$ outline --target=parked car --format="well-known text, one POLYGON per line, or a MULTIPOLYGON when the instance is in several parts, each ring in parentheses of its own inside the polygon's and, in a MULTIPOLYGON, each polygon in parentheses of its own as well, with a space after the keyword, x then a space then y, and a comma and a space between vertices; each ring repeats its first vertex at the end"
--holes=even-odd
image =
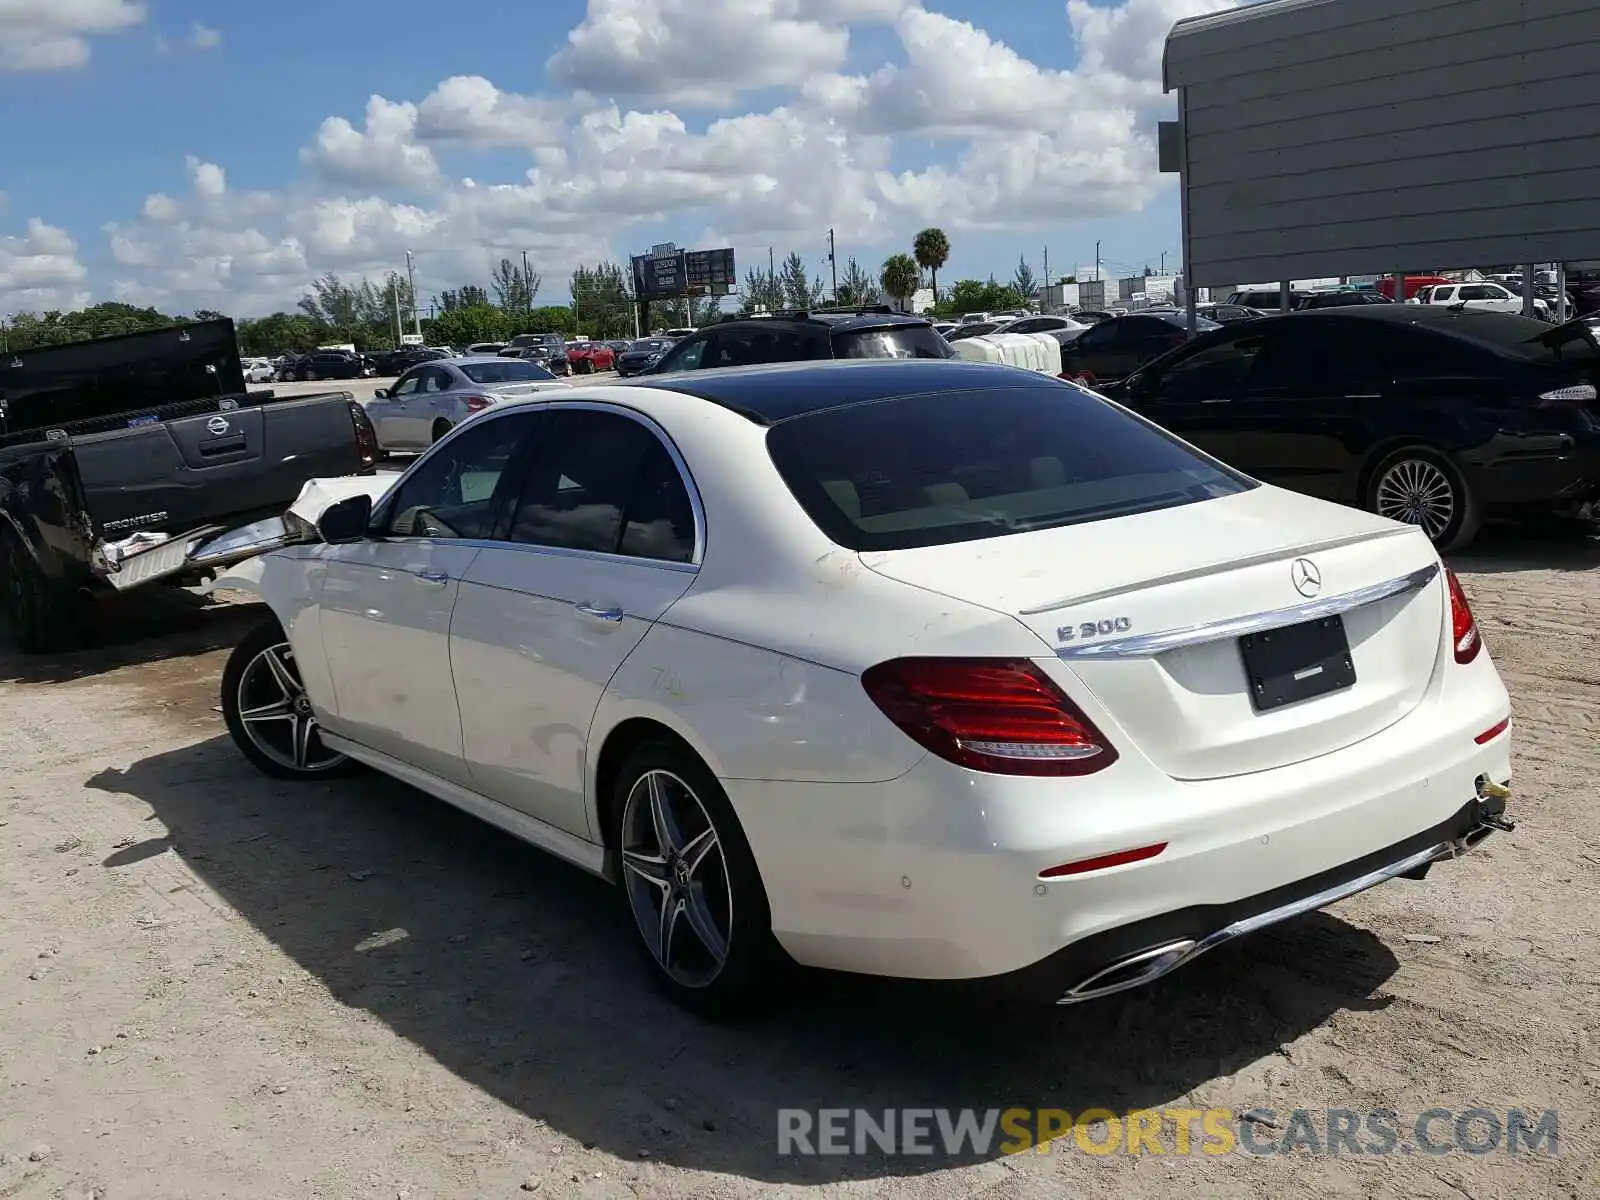
POLYGON ((616 369, 619 376, 624 378, 637 373, 647 367, 673 347, 675 339, 663 337, 652 337, 638 340, 632 343, 627 349, 616 356, 616 369))
POLYGON ((1480 638, 1464 589, 1420 532, 1251 480, 1081 387, 992 365, 923 361, 788 364, 652 377, 629 385, 625 402, 604 392, 505 407, 460 426, 401 476, 321 509, 303 543, 256 559, 218 584, 255 592, 272 614, 234 649, 222 677, 222 714, 240 752, 267 775, 317 784, 356 762, 387 772, 610 881, 642 961, 668 995, 697 1012, 738 1015, 785 996, 787 964, 920 979, 981 980, 1058 1005, 1090 1000, 1158 979, 1216 945, 1454 857, 1503 828, 1511 773, 1509 696, 1480 638))
POLYGON ((567 359, 574 374, 589 374, 613 369, 615 365, 616 353, 604 342, 589 340, 568 342, 566 349, 567 359))
POLYGON ((512 338, 510 345, 523 351, 521 357, 538 363, 557 375, 567 375, 571 373, 566 350, 566 343, 561 334, 554 332, 541 332, 518 335, 512 338))
POLYGON ((565 388, 551 372, 534 362, 495 356, 443 360, 418 366, 399 378, 392 388, 379 388, 366 407, 384 454, 422 450, 434 444, 458 424, 498 404, 524 399, 548 388, 565 388))
MULTIPOLYGON (((1233 292, 1225 298, 1224 303, 1254 308, 1268 312, 1282 311, 1280 291, 1277 287, 1240 290, 1233 292)), ((1291 289, 1288 306, 1292 310, 1298 307, 1299 303, 1312 295, 1310 291, 1291 289)))
POLYGON ((1093 325, 1113 319, 1118 314, 1105 310, 1079 309, 1072 313, 1073 319, 1081 323, 1093 325))
POLYGON ((978 337, 1000 331, 1004 326, 1004 322, 994 321, 966 322, 957 324, 954 328, 942 334, 948 343, 974 337, 978 337))
MULTIPOLYGON (((1436 306, 1456 306, 1467 309, 1513 314, 1522 314, 1524 302, 1523 297, 1495 282, 1452 284, 1433 285, 1420 289, 1416 298, 1421 305, 1436 306)), ((1546 301, 1535 296, 1533 306, 1538 316, 1548 321, 1552 315, 1550 307, 1546 301)))
POLYGON ((340 350, 321 350, 303 356, 291 366, 288 378, 300 381, 347 380, 366 377, 370 369, 359 354, 340 350))
POLYGON ((269 359, 256 357, 242 360, 243 377, 246 383, 268 383, 274 380, 276 373, 276 369, 269 359))
POLYGON ((1513 314, 1392 304, 1282 315, 1212 333, 1148 364, 1109 394, 1196 445, 1267 482, 1366 509, 1394 520, 1419 525, 1445 551, 1467 546, 1487 512, 1548 509, 1577 513, 1600 496, 1600 343, 1582 320, 1557 327, 1513 314))
MULTIPOLYGON (((1187 313, 1174 309, 1131 314, 1097 324, 1083 333, 1069 336, 1053 335, 1062 341, 1062 377, 1096 385, 1114 383, 1187 340, 1187 313)), ((1218 324, 1196 316, 1196 330, 1202 332, 1219 328, 1218 324)))
POLYGON ((240 555, 212 547, 215 540, 262 517, 278 515, 312 476, 373 471, 378 447, 364 411, 343 391, 299 398, 247 392, 232 320, 225 319, 17 352, 0 359, 0 604, 13 639, 27 653, 70 649, 77 641, 82 603, 161 580, 189 583, 240 555))
POLYGON ((463 357, 494 357, 507 347, 507 343, 497 342, 485 342, 469 345, 463 352, 463 357))
POLYGON ((857 309, 789 311, 758 318, 732 316, 681 341, 640 374, 647 375, 692 370, 834 358, 950 358, 955 354, 947 342, 934 331, 930 322, 880 305, 857 309))
POLYGON ((1057 315, 1032 315, 1017 319, 1004 326, 1005 331, 1011 333, 1038 333, 1047 332, 1070 335, 1060 340, 1066 341, 1090 328, 1090 324, 1076 320, 1070 317, 1057 315))
POLYGON ((1231 324, 1243 321, 1258 319, 1269 314, 1261 310, 1241 305, 1222 303, 1198 304, 1195 310, 1198 316, 1219 324, 1231 324))
POLYGON ((1332 290, 1311 292, 1293 305, 1297 311, 1343 307, 1351 307, 1372 304, 1385 304, 1394 303, 1388 297, 1378 292, 1355 289, 1334 289, 1332 290))
POLYGON ((397 377, 413 367, 425 363, 449 357, 447 353, 425 347, 403 347, 396 350, 379 352, 371 356, 375 374, 384 377, 397 377))

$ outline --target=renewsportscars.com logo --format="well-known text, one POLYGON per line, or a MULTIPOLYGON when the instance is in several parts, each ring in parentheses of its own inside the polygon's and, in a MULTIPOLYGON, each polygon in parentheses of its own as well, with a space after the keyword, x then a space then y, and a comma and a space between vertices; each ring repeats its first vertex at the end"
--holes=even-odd
POLYGON ((1523 1153, 1557 1156, 1560 1151, 1560 1121, 1556 1110, 1429 1109, 1408 1120, 1392 1109, 1252 1109, 1239 1116, 1229 1108, 1170 1108, 1131 1110, 1119 1115, 1106 1108, 1091 1108, 1075 1114, 1065 1109, 1016 1107, 1005 1109, 778 1109, 777 1117, 778 1154, 785 1156, 913 1155, 967 1158, 1035 1152, 1097 1155, 1219 1156, 1236 1153, 1370 1156, 1523 1153))

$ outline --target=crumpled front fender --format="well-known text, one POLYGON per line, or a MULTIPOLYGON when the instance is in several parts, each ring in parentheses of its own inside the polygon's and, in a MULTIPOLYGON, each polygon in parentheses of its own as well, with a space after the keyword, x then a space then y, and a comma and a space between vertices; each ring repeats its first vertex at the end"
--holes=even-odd
POLYGON ((261 582, 265 568, 265 555, 260 555, 234 564, 198 589, 203 594, 208 595, 217 590, 231 590, 245 592, 262 599, 261 582))

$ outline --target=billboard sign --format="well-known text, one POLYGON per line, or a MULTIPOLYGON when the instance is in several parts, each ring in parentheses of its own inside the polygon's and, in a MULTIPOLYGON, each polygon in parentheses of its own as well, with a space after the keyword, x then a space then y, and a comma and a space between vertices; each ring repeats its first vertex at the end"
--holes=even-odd
POLYGON ((661 300, 682 296, 686 289, 685 266, 685 253, 671 244, 654 246, 649 254, 632 257, 635 296, 643 300, 661 300))
POLYGON ((731 247, 710 250, 692 251, 686 253, 686 288, 692 294, 727 295, 736 284, 734 252, 731 247))

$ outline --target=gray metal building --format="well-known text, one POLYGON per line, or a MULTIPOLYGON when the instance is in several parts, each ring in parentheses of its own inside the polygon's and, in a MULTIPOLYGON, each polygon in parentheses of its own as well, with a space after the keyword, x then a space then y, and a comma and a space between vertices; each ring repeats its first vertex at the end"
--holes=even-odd
POLYGON ((1235 10, 1178 22, 1165 43, 1164 84, 1180 94, 1178 128, 1164 131, 1163 167, 1182 173, 1185 272, 1192 286, 1474 266, 1600 258, 1600 0, 1264 0, 1235 10))

